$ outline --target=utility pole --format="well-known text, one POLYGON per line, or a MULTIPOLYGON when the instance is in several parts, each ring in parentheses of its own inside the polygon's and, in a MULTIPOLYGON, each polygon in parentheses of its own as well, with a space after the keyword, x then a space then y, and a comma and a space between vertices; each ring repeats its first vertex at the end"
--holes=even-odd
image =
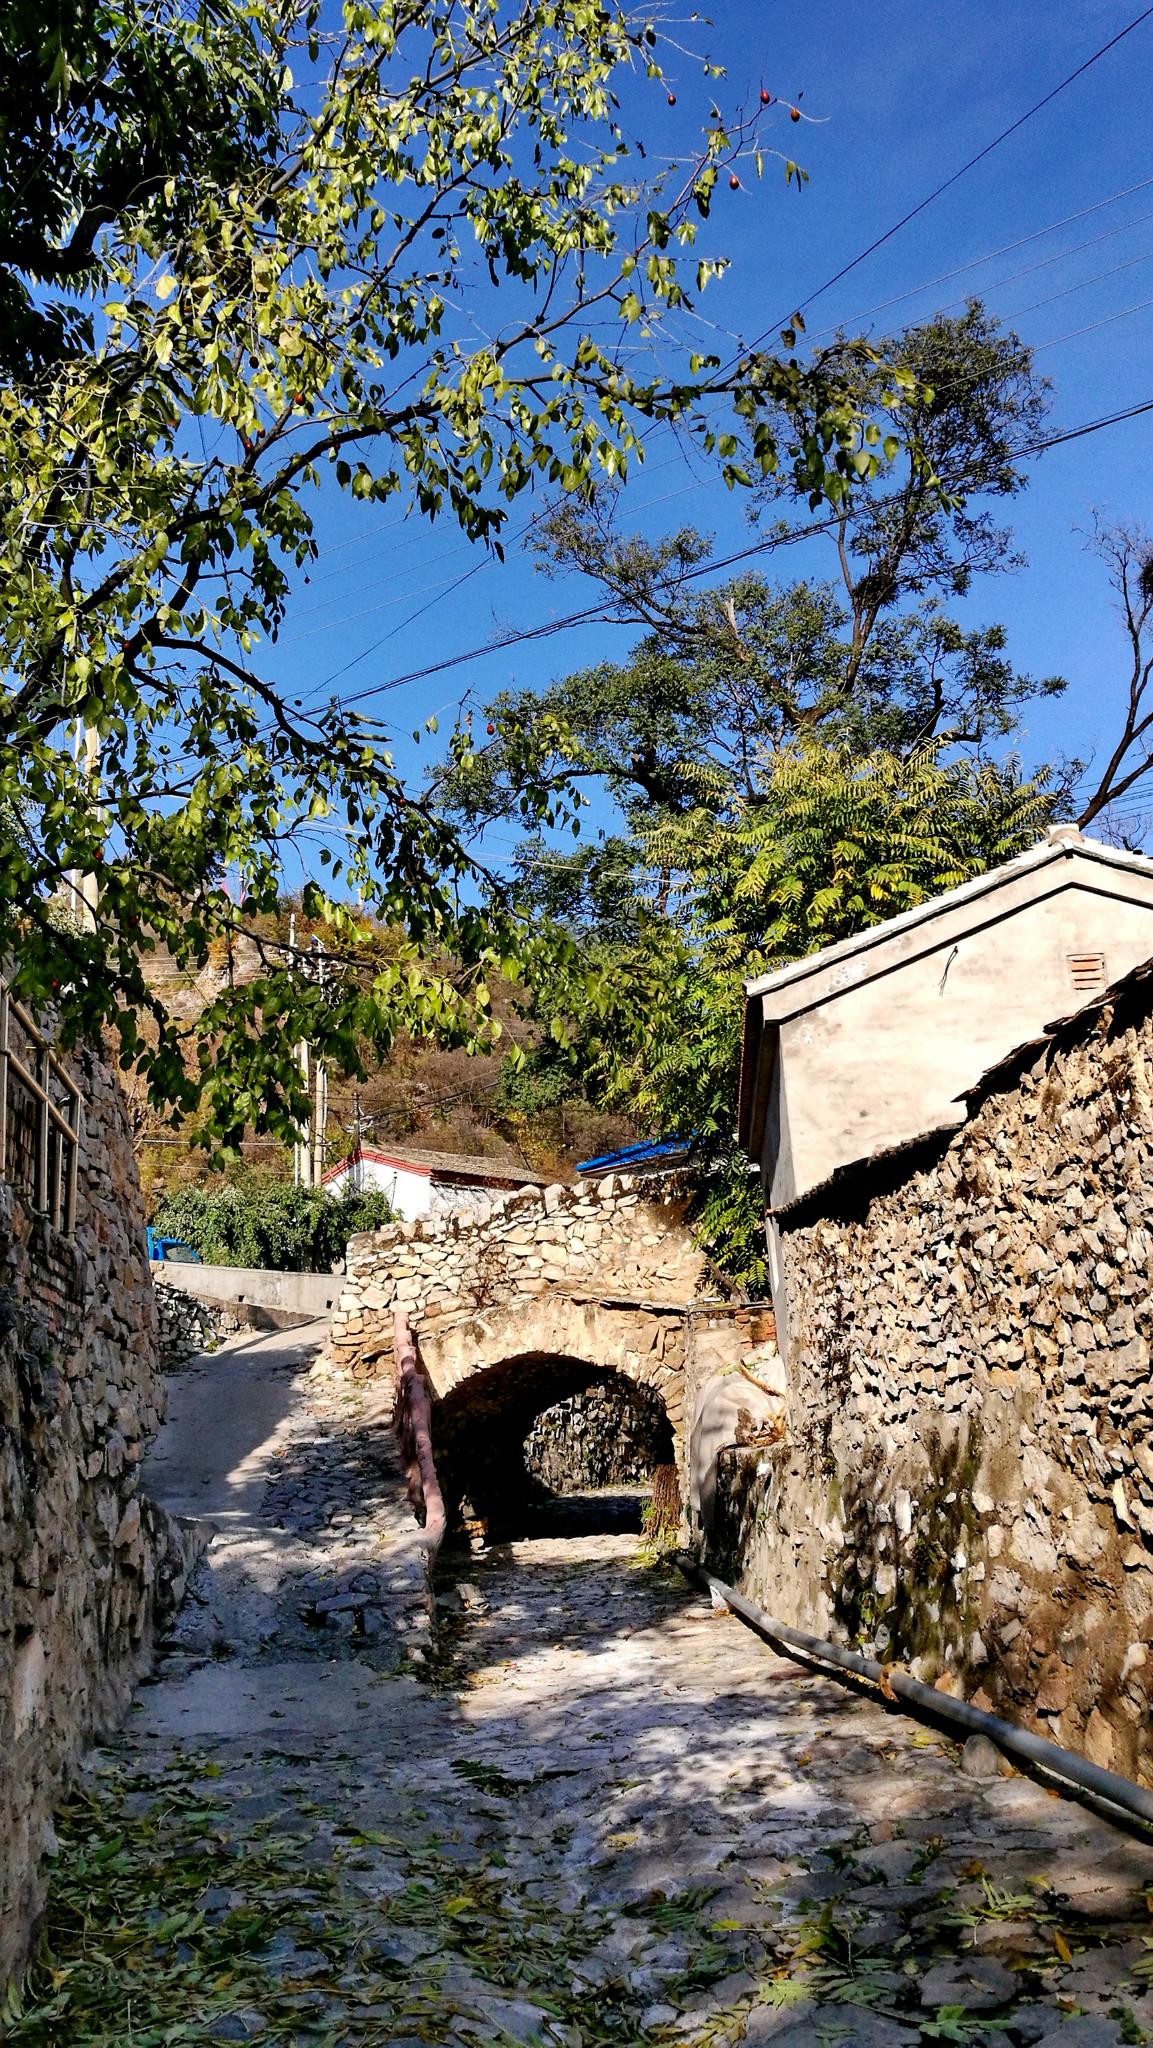
MULTIPOLYGON (((312 1186, 313 1147, 311 1117, 298 1132, 294 1150, 294 1186, 312 1186)), ((293 1051, 299 1067, 305 1091, 311 1104, 312 1096, 310 1076, 310 1048, 307 1040, 300 1040, 293 1051)), ((290 916, 289 948, 290 952, 290 972, 296 973, 296 923, 294 911, 290 916)))
MULTIPOLYGON (((313 1184, 313 1171, 312 1120, 311 1115, 300 1130, 295 1149, 295 1185, 309 1187, 313 1184)), ((305 1091, 311 1104, 312 1096, 310 1069, 310 1048, 308 1040, 301 1040, 296 1047, 296 1054, 305 1091)))
POLYGON ((315 1105, 313 1121, 313 1186, 322 1186, 325 1168, 325 1149, 328 1102, 327 1072, 323 1060, 318 1058, 315 1064, 315 1105))
MULTIPOLYGON (((312 1123, 312 1177, 311 1184, 318 1187, 322 1185, 325 1166, 325 1150, 328 1104, 327 1072, 323 1059, 318 1056, 315 1063, 315 1090, 312 1123)), ((315 968, 319 988, 323 997, 326 979, 326 952, 323 944, 314 934, 311 943, 316 955, 315 968)))
MULTIPOLYGON (((67 872, 68 906, 79 929, 90 932, 95 931, 98 905, 98 885, 96 876, 74 869, 67 872)), ((74 731, 73 748, 74 760, 79 764, 82 743, 85 755, 85 773, 91 792, 97 784, 100 745, 98 731, 77 720, 74 731)))
MULTIPOLYGON (((299 1132, 294 1151, 294 1185, 306 1187, 321 1186, 324 1174, 328 1100, 327 1072, 322 1057, 312 1060, 309 1041, 303 1038, 294 1049, 310 1108, 308 1120, 299 1132)), ((304 979, 315 979, 322 994, 326 983, 326 953, 322 942, 313 934, 310 943, 311 959, 301 970, 304 979)), ((291 913, 289 945, 293 973, 296 961, 296 921, 291 913)))

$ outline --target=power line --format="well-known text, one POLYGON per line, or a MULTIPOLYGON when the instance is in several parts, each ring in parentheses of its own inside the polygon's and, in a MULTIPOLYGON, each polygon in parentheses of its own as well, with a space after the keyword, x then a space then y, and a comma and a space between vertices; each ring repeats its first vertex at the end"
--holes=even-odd
MULTIPOLYGON (((400 676, 361 692, 358 701, 363 701, 518 644, 548 637, 581 624, 597 621, 606 622, 603 603, 598 603, 586 609, 532 628, 518 629, 500 636, 484 645, 400 676)), ((685 580, 726 568, 768 549, 793 544, 827 530, 837 522, 834 517, 798 530, 794 533, 759 542, 719 561, 704 563, 685 572, 685 580)), ((343 674, 376 650, 371 647, 336 673, 343 674)))
MULTIPOLYGON (((1153 4, 1139 14, 1050 91, 973 156, 892 226, 805 298, 795 310, 803 311, 864 262, 980 163, 1153 15, 1153 4)), ((754 352, 777 327, 791 316, 786 313, 764 330, 746 353, 754 352)))
MULTIPOLYGON (((415 596, 422 596, 430 590, 435 594, 429 603, 438 601, 436 593, 446 597, 456 585, 449 575, 435 583, 418 587, 415 591, 403 591, 393 597, 368 606, 352 614, 345 613, 332 620, 317 622, 301 631, 285 636, 282 643, 285 647, 298 644, 306 638, 329 633, 365 617, 407 602, 415 596)), ((348 594, 329 600, 317 610, 345 602, 348 594)), ((445 549, 439 559, 446 559, 449 551, 445 549)), ((419 617, 426 606, 411 616, 419 617)))
POLYGON ((1152 249, 1068 287, 1005 317, 1015 319, 1021 318, 1025 314, 1056 302, 1081 290, 1086 289, 1139 264, 1149 261, 1153 256, 1152 249))
MULTIPOLYGON (((492 557, 487 554, 428 600, 360 654, 352 658, 318 686, 321 692, 360 663, 400 634, 438 604, 450 597, 472 577, 491 564, 492 557)), ((701 487, 699 479, 635 508, 639 511, 653 510, 656 506, 701 487)), ((534 520, 530 517, 506 537, 510 541, 522 538, 532 526, 534 520)), ((350 621, 342 618, 329 622, 325 628, 309 629, 313 633, 320 630, 330 631, 350 621)), ((657 474, 671 465, 673 458, 669 458, 649 474, 657 474)), ((363 617, 386 606, 377 606, 352 617, 363 617)), ((300 634, 292 639, 308 637, 300 634)), ((389 599, 388 603, 402 601, 389 599)), ((310 703, 318 701, 315 696, 310 703)))
MULTIPOLYGON (((986 303, 991 295, 1045 268, 1050 267, 1133 228, 1153 220, 1153 214, 1146 214, 1103 235, 1061 251, 1039 263, 1030 265, 1008 276, 993 281, 981 288, 981 302, 986 303)), ((1015 321, 1027 313, 1105 278, 1149 257, 1141 256, 1097 274, 1031 305, 1003 315, 1006 320, 1015 321)), ((937 312, 946 313, 967 303, 966 299, 960 298, 938 305, 937 312)), ((839 325, 845 327, 855 324, 846 322, 839 325)))
MULTIPOLYGON (((599 604, 533 628, 517 629, 478 647, 404 674, 362 692, 360 702, 510 647, 550 636, 582 624, 605 620, 604 607, 599 604)), ((1134 406, 1034 441, 1014 453, 1014 460, 1021 460, 1153 411, 1153 397, 1134 406)), ((685 580, 727 568, 758 553, 811 538, 837 524, 835 517, 798 530, 793 534, 758 543, 718 561, 710 561, 686 572, 685 580)), ((352 667, 376 650, 372 647, 347 666, 352 667)))
MULTIPOLYGON (((894 296, 810 336, 810 341, 819 340, 843 327, 853 327, 876 314, 967 273, 1095 213, 1153 184, 1151 177, 1046 226, 894 296)), ((1151 217, 1147 215, 1112 230, 1107 234, 1061 252, 986 289, 992 290, 1047 265, 1142 223, 1151 217)))
POLYGON ((1062 431, 1031 444, 1016 452, 1014 459, 1023 459, 1052 447, 1081 438, 1101 430, 1153 411, 1153 398, 1134 406, 1071 429, 1062 431))
MULTIPOLYGON (((355 657, 327 678, 321 689, 326 689, 338 680, 354 666, 386 644, 388 640, 396 637, 441 602, 451 596, 484 567, 488 565, 488 556, 474 564, 470 568, 454 579, 445 579, 444 583, 425 587, 425 591, 431 589, 433 593, 426 602, 420 606, 362 654, 355 657)), ((1131 228, 1153 219, 1153 215, 1145 215, 1120 227, 1108 231, 1105 235, 1095 237, 1071 250, 1064 251, 1037 264, 999 280, 987 289, 996 290, 1064 258, 1080 252, 1131 228)), ((1087 289, 1109 277, 1153 258, 1152 250, 1093 276, 1035 303, 1008 317, 1017 318, 1023 313, 1039 309, 1083 289, 1087 289)), ((283 644, 290 645, 305 638, 332 631, 339 627, 352 622, 358 617, 369 616, 380 610, 389 608, 395 604, 404 602, 404 597, 399 597, 368 607, 361 613, 343 616, 334 620, 308 628, 302 633, 293 633, 283 644)), ((532 522, 527 520, 508 537, 515 540, 520 538, 532 522)), ((1060 341, 1075 337, 1068 336, 1049 343, 1041 344, 1042 348, 1057 345, 1060 341)), ((1098 202, 1097 207, 1084 209, 1089 214, 1112 201, 1098 202)), ((1128 188, 1128 192, 1116 196, 1123 197, 1134 191, 1142 189, 1142 185, 1128 188)), ((1027 242, 1037 238, 1036 234, 1022 239, 1027 242)), ((1123 313, 1107 317, 1110 319, 1124 317, 1123 313)), ((668 462, 658 465, 657 471, 668 466, 668 462)), ((1143 185, 1153 184, 1153 178, 1143 181, 1143 185)), ((1076 219, 1084 216, 1075 214, 1067 219, 1076 219)), ((1091 329, 1077 330, 1078 334, 1091 331, 1091 329)), ((1052 231, 1045 229, 1036 232, 1040 234, 1052 231)), ((1020 243, 1009 245, 1010 248, 1020 246, 1020 243)), ((412 595, 424 595, 419 590, 412 595)), ((969 264, 961 269, 976 267, 969 264)), ((1135 311, 1143 309, 1136 307, 1128 310, 1135 311)), ((961 273, 954 272, 946 275, 953 276, 961 273)), ((976 259, 980 262, 993 259, 976 259)), ((1007 253, 1003 250, 993 255, 1007 253)), ((338 604, 339 599, 329 601, 338 604)), ((1067 224, 1060 221, 1057 226, 1067 224)), ((867 317, 859 314, 858 319, 867 317)), ((943 278, 933 282, 943 282, 943 278)), ((398 523, 393 521, 388 524, 398 523)))
MULTIPOLYGON (((445 601, 482 569, 489 566, 489 558, 486 554, 455 580, 411 614, 361 654, 352 658, 326 679, 321 689, 326 689, 414 623, 435 605, 445 601)), ((329 630, 343 622, 331 622, 329 630)), ((368 691, 366 695, 375 695, 377 691, 368 691)))
POLYGON ((1111 324, 1120 319, 1153 306, 1153 298, 1114 314, 1104 317, 1077 330, 1071 331, 1065 335, 1037 345, 1031 351, 1033 355, 1073 339, 1095 331, 1107 324, 1111 324))

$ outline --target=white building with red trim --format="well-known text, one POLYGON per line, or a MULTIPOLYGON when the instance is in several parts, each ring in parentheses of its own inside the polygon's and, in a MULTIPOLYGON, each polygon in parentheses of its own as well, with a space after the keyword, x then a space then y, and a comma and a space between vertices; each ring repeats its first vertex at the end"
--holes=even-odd
POLYGON ((351 1189, 356 1192, 376 1191, 385 1195, 396 1215, 406 1221, 430 1214, 471 1210, 489 1193, 510 1191, 527 1186, 545 1186, 545 1177, 531 1169, 477 1155, 454 1155, 416 1149, 384 1147, 362 1143, 323 1175, 323 1186, 336 1197, 351 1189))

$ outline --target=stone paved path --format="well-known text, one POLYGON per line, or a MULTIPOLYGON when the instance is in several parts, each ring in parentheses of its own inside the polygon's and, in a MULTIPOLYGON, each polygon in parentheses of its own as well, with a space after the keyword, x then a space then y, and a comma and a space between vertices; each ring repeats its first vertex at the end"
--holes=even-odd
POLYGON ((635 1534, 534 1534, 480 1558, 444 1564, 436 1645, 421 1607, 419 1553, 388 1432, 363 1396, 309 1374, 313 1332, 238 1341, 173 1382, 172 1415, 146 1482, 174 1507, 210 1518, 219 1529, 153 1683, 143 1688, 124 1735, 96 1758, 61 1825, 63 1848, 48 1931, 53 1953, 11 2038, 43 2048, 253 2039, 290 2043, 555 2044, 724 2041, 788 2048, 874 2048, 939 2041, 1101 2048, 1153 2038, 1153 1933, 1143 1887, 1153 1883, 1153 1848, 1019 1775, 975 1782, 946 1742, 892 1710, 782 1660, 643 1556, 635 1534))

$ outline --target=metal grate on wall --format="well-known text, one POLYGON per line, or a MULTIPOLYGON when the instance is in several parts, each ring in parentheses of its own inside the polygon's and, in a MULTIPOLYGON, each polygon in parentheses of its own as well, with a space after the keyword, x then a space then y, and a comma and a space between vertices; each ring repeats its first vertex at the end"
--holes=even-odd
POLYGON ((1067 956, 1067 962, 1073 990, 1078 993, 1093 994, 1101 992, 1107 985, 1106 967, 1104 955, 1099 953, 1080 953, 1067 956))
POLYGON ((12 997, 6 981, 0 976, 0 1177, 10 1182, 34 1211, 46 1217, 57 1230, 71 1236, 75 1223, 78 1164, 83 1130, 83 1107, 80 1091, 28 1010, 12 997))

